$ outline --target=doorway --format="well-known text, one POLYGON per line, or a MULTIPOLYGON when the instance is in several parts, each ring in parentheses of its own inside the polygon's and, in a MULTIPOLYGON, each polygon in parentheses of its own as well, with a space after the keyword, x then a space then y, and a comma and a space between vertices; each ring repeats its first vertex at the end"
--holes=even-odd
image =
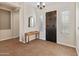
POLYGON ((57 29, 56 25, 57 15, 57 11, 55 10, 56 11, 46 12, 46 40, 49 41, 56 43, 57 40, 56 39, 57 35, 56 37, 56 31, 57 33, 56 29, 57 29))

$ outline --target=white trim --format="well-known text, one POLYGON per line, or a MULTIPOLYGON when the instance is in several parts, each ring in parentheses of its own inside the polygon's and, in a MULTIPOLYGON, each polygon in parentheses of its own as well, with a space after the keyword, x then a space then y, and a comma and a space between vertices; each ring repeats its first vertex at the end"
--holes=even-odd
POLYGON ((10 11, 12 10, 4 7, 2 7, 0 5, 0 9, 8 11, 10 11))
POLYGON ((19 5, 15 3, 10 2, 12 3, 5 2, 4 4, 4 2, 0 2, 1 6, 0 5, 0 9, 3 9, 8 11, 19 10, 20 9, 20 5, 19 5), (6 8, 9 7, 11 8, 6 8))
POLYGON ((45 36, 43 40, 46 40, 46 18, 45 14, 46 16, 46 12, 56 11, 56 16, 57 14, 56 19, 56 38, 57 36, 56 40, 58 41, 58 13, 59 13, 58 9, 53 9, 55 10, 47 11, 46 11, 44 16, 45 16, 45 36))
POLYGON ((60 42, 58 42, 56 43, 60 44, 71 47, 75 48, 77 47, 69 44, 68 44, 60 42))
POLYGON ((19 36, 12 36, 14 37, 9 37, 2 39, 0 39, 0 41, 8 40, 13 38, 17 38, 19 36))
POLYGON ((59 34, 58 33, 59 28, 58 27, 58 23, 59 25, 58 20, 59 22, 58 18, 59 14, 58 16, 59 12, 57 8, 56 11, 56 16, 57 14, 56 19, 56 41, 57 43, 59 39, 58 38, 59 34))
POLYGON ((76 48, 77 54, 79 57, 79 48, 76 48))

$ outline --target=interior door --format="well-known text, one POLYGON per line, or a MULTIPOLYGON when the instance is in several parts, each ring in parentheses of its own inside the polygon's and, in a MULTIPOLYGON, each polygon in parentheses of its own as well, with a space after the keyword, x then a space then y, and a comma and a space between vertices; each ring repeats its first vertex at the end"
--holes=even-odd
POLYGON ((47 12, 46 15, 46 40, 49 41, 57 43, 56 42, 56 20, 57 14, 56 16, 56 11, 50 11, 52 12, 47 12))

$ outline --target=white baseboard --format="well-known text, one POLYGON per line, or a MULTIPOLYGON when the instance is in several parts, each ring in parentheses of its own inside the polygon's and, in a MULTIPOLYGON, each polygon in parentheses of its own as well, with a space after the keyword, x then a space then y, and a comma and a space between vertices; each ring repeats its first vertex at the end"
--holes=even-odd
POLYGON ((11 36, 13 37, 9 37, 1 39, 0 40, 0 41, 9 40, 10 39, 20 37, 18 36, 11 36))
POLYGON ((76 48, 75 46, 67 44, 60 42, 56 42, 59 44, 60 44, 71 47, 76 48))
POLYGON ((79 57, 79 48, 76 48, 76 50, 79 57))

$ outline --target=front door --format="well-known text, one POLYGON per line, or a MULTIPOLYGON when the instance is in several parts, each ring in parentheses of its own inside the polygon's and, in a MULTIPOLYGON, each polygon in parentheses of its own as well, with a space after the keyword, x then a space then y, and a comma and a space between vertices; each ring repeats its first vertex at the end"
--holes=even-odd
POLYGON ((56 22, 57 12, 55 11, 50 11, 52 12, 47 12, 46 15, 46 40, 49 41, 57 43, 56 42, 56 22))

